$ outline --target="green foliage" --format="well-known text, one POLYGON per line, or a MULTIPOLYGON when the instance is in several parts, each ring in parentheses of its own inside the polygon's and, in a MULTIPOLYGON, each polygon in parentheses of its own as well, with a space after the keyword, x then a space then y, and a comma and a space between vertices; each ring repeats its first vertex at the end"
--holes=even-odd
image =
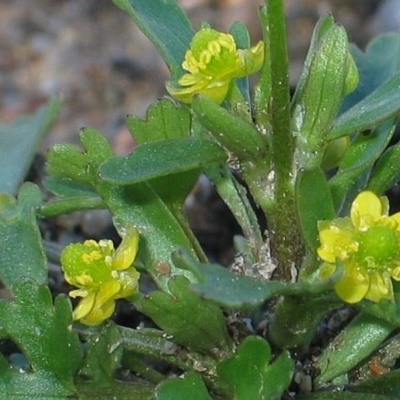
POLYGON ((177 105, 169 99, 161 99, 151 105, 147 111, 145 121, 133 115, 128 115, 126 122, 129 129, 136 143, 140 145, 154 141, 173 139, 188 137, 191 129, 191 116, 189 111, 184 105, 177 105))
POLYGON ((0 193, 7 193, 15 196, 30 167, 39 144, 43 137, 49 130, 58 115, 61 104, 59 99, 53 98, 48 105, 44 106, 33 115, 20 117, 12 123, 8 125, 0 123, 0 169, 1 173, 0 184, 0 193))
POLYGON ((297 200, 298 216, 304 240, 309 249, 314 253, 318 245, 318 235, 317 222, 323 220, 329 220, 335 218, 335 212, 332 197, 328 183, 324 173, 319 167, 314 169, 306 170, 301 171, 298 176, 297 187, 297 200))
POLYGON ((40 286, 32 280, 24 279, 14 284, 12 288, 15 297, 13 301, 0 300, 0 316, 2 327, 1 333, 3 338, 10 338, 15 342, 29 361, 31 372, 26 374, 9 368, 4 358, 1 360, 3 373, 0 381, 1 391, 11 398, 30 393, 34 396, 46 395, 50 396, 67 396, 74 392, 73 377, 80 363, 81 355, 77 334, 71 330, 72 317, 70 304, 66 297, 60 296, 53 302, 49 289, 44 286, 40 286))
POLYGON ((1 281, 11 289, 13 286, 21 277, 34 279, 39 284, 47 284, 47 269, 46 258, 36 220, 35 212, 42 200, 42 196, 38 186, 31 184, 26 184, 20 188, 18 201, 6 194, 0 194, 0 275, 1 281))
POLYGON ((249 399, 260 400, 269 400, 280 399, 283 392, 290 384, 294 368, 293 362, 288 352, 283 352, 271 365, 271 349, 268 343, 260 337, 252 336, 248 336, 241 344, 238 348, 236 354, 219 364, 217 370, 218 375, 231 386, 235 400, 245 400, 249 399))
MULTIPOLYGON (((63 183, 67 184, 67 191, 63 191, 62 202, 60 206, 60 212, 64 211, 67 203, 71 211, 76 204, 77 208, 82 203, 76 202, 77 198, 69 196, 70 191, 69 180, 73 179, 95 190, 98 196, 114 216, 115 224, 119 227, 128 224, 140 227, 140 232, 142 236, 141 257, 156 280, 162 286, 167 288, 166 284, 168 275, 160 272, 160 265, 169 265, 171 273, 181 273, 175 270, 170 259, 171 252, 176 248, 176 243, 181 243, 192 249, 193 253, 203 257, 202 252, 193 236, 188 237, 189 228, 182 212, 182 204, 191 187, 195 184, 199 171, 173 171, 180 172, 180 181, 173 188, 172 193, 169 182, 161 178, 155 179, 151 182, 141 182, 130 185, 119 186, 102 179, 99 170, 101 163, 111 156, 110 146, 104 137, 93 129, 86 129, 81 132, 80 138, 85 150, 84 152, 73 146, 55 146, 49 151, 48 166, 49 173, 59 179, 56 187, 59 191, 63 183), (75 161, 68 165, 67 161, 69 156, 75 161)), ((156 146, 161 153, 169 157, 155 141, 145 146, 156 146)), ((57 204, 53 204, 51 212, 55 213, 57 204)), ((46 213, 46 209, 42 209, 42 213, 46 213)), ((83 203, 88 199, 84 198, 83 203)))
POLYGON ((190 393, 191 399, 196 400, 212 400, 203 381, 201 379, 196 373, 192 372, 185 375, 183 379, 174 379, 163 382, 156 390, 156 400, 173 400, 177 399, 182 396, 186 393, 190 393))
POLYGON ((351 321, 325 350, 318 361, 318 366, 321 372, 314 382, 319 386, 343 374, 345 374, 353 368, 381 344, 394 329, 393 325, 387 322, 367 314, 361 313, 356 318, 351 321))
POLYGON ((247 276, 239 275, 233 273, 227 269, 216 264, 208 264, 200 263, 195 260, 185 251, 176 251, 173 256, 173 260, 178 267, 191 270, 198 280, 197 283, 192 284, 192 289, 203 298, 211 300, 216 303, 228 308, 239 309, 248 309, 258 305, 271 298, 280 295, 297 296, 302 297, 309 294, 315 295, 325 292, 334 285, 338 277, 335 273, 329 280, 316 282, 310 280, 299 283, 293 283, 263 280, 247 276))
POLYGON ((85 356, 82 366, 79 373, 86 379, 90 379, 92 387, 106 387, 113 383, 116 369, 120 367, 123 350, 121 335, 118 329, 114 324, 111 323, 100 327, 100 329, 89 336, 86 343, 85 356))
POLYGON ((400 82, 400 74, 397 74, 384 83, 354 106, 340 116, 333 124, 327 136, 331 140, 343 136, 364 131, 377 126, 391 118, 398 115, 400 111, 399 101, 400 97, 398 89, 400 82))
POLYGON ((353 193, 359 191, 366 186, 366 178, 364 174, 368 175, 373 165, 382 153, 388 144, 393 134, 395 127, 394 121, 390 120, 370 132, 363 132, 358 134, 345 154, 335 175, 329 182, 336 207, 348 211, 350 199, 354 198, 353 193))
POLYGON ((344 398, 351 400, 390 400, 394 398, 390 396, 378 395, 367 393, 353 393, 345 392, 347 393, 339 392, 331 392, 327 393, 312 393, 298 396, 298 400, 342 400, 343 396, 347 396, 344 398))
MULTIPOLYGON (((37 143, 59 110, 57 99, 33 116, 2 128, 0 167, 3 173, 0 187, 0 225, 0 278, 12 297, 0 300, 0 339, 13 342, 25 360, 22 373, 13 359, 0 353, 0 399, 116 398, 171 400, 189 397, 198 400, 270 400, 284 398, 292 382, 296 365, 309 356, 308 351, 323 318, 342 305, 336 289, 344 281, 360 282, 369 293, 375 290, 385 299, 378 302, 363 299, 355 306, 359 313, 329 344, 310 371, 313 388, 328 390, 294 396, 300 399, 334 400, 344 394, 349 399, 385 400, 400 397, 397 368, 380 377, 359 376, 359 382, 345 386, 377 350, 397 344, 391 333, 400 326, 400 290, 398 266, 396 239, 390 260, 356 259, 353 266, 347 262, 350 253, 357 253, 361 234, 372 227, 390 222, 389 233, 399 233, 398 216, 387 218, 386 202, 371 194, 377 205, 353 202, 357 194, 369 188, 380 196, 400 178, 400 144, 390 146, 400 111, 400 36, 385 35, 372 42, 364 52, 349 45, 345 30, 329 15, 321 18, 314 31, 307 57, 294 96, 290 101, 284 0, 269 0, 259 11, 264 44, 251 50, 249 32, 242 23, 234 23, 229 29, 237 48, 223 35, 212 31, 220 40, 207 42, 209 31, 203 31, 200 62, 194 69, 211 71, 209 82, 196 72, 185 76, 182 63, 187 51, 199 52, 191 24, 175 0, 114 0, 115 4, 128 13, 156 47, 171 71, 171 80, 193 91, 185 105, 163 98, 149 107, 145 120, 130 115, 126 122, 136 144, 130 156, 117 157, 105 137, 93 128, 85 128, 79 133, 80 146, 57 144, 48 151, 46 188, 55 196, 46 202, 38 186, 25 183, 13 198, 33 156, 37 143), (86 209, 109 209, 115 226, 122 236, 127 225, 135 227, 140 235, 138 258, 134 262, 141 274, 140 291, 128 299, 144 317, 137 328, 123 327, 108 321, 92 328, 72 322, 72 307, 64 294, 53 299, 48 286, 47 261, 36 217, 51 217, 86 209), (208 259, 189 225, 183 204, 202 173, 208 177, 240 226, 244 235, 234 239, 239 253, 229 269, 208 259), (252 95, 247 75, 236 80, 229 69, 221 71, 220 57, 234 57, 248 71, 259 69, 263 57, 264 64, 252 95), (226 97, 217 105, 208 94, 214 91, 225 94, 218 85, 225 85, 226 97), (257 211, 266 219, 268 230, 263 234, 257 211), (10 145, 18 150, 11 163, 8 157, 10 145), (257 337, 268 316, 268 331, 257 337), (234 49, 223 49, 229 42, 234 49), (319 229, 323 220, 327 230, 319 229)), ((122 273, 117 285, 126 285, 128 277, 122 273)), ((131 250, 126 248, 119 254, 122 258, 131 250)), ((89 260, 97 254, 84 254, 89 260)), ((79 278, 90 281, 90 274, 79 278)), ((392 355, 392 366, 399 357, 392 355)))
POLYGON ((343 96, 354 89, 358 83, 358 73, 353 60, 349 53, 346 33, 343 27, 334 24, 331 17, 327 16, 319 23, 314 33, 313 39, 299 85, 297 88, 292 106, 296 128, 301 139, 298 146, 302 166, 315 166, 315 162, 319 162, 326 139, 326 132, 338 113, 343 96), (307 151, 302 154, 302 141, 307 141, 307 151), (315 96, 318 91, 319 95, 315 96))
POLYGON ((189 46, 194 33, 189 20, 177 4, 175 0, 158 0, 154 1, 142 0, 113 0, 115 4, 128 13, 133 19, 137 25, 153 43, 166 63, 169 67, 174 78, 182 74, 182 69, 181 64, 185 53, 189 46))
POLYGON ((371 378, 364 381, 357 385, 353 386, 350 390, 364 395, 366 399, 368 395, 384 395, 390 398, 398 398, 400 395, 400 389, 399 382, 400 372, 399 368, 384 374, 377 376, 371 378))
POLYGON ((160 291, 154 291, 149 295, 142 298, 137 304, 138 309, 153 319, 165 332, 173 337, 176 343, 184 345, 197 351, 208 353, 217 348, 224 350, 228 350, 231 345, 221 310, 214 305, 208 303, 189 290, 189 282, 184 276, 176 276, 169 279, 168 284, 170 294, 160 291))
POLYGON ((198 96, 193 99, 192 106, 195 113, 202 126, 209 131, 212 136, 223 146, 230 152, 245 162, 264 155, 267 147, 265 139, 262 135, 253 125, 234 115, 229 111, 203 96, 198 96))
POLYGON ((180 174, 192 170, 202 170, 207 165, 218 162, 223 162, 226 157, 225 152, 216 144, 210 140, 183 138, 166 140, 157 141, 138 146, 131 156, 110 158, 101 167, 99 171, 102 178, 107 181, 121 185, 125 185, 148 181, 153 179, 176 174, 179 182, 180 174))

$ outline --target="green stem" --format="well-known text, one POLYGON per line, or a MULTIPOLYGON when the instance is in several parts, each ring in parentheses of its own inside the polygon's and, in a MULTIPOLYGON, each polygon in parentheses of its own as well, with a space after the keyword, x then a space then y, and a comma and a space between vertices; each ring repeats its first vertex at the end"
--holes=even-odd
POLYGON ((47 218, 52 218, 57 216, 71 213, 77 211, 85 210, 104 209, 106 208, 106 205, 102 199, 98 197, 81 197, 79 198, 71 198, 59 200, 52 201, 47 203, 40 207, 38 211, 39 216, 47 218))
POLYGON ((273 161, 276 172, 279 176, 279 180, 288 180, 292 171, 292 162, 294 147, 294 142, 291 130, 290 107, 289 74, 285 18, 283 0, 270 0, 268 3, 268 11, 269 39, 271 71, 271 122, 273 129, 272 141, 273 161))
POLYGON ((269 326, 269 340, 276 346, 280 348, 296 348, 301 351, 306 351, 322 318, 330 311, 336 307, 340 307, 340 301, 334 296, 327 294, 328 295, 301 296, 285 296, 280 299, 277 305, 269 326))
POLYGON ((216 366, 219 361, 206 355, 191 351, 176 345, 166 338, 165 332, 147 328, 135 330, 123 327, 119 327, 122 341, 125 351, 132 351, 139 354, 150 356, 168 363, 185 371, 199 371, 200 367, 202 377, 211 389, 222 395, 228 395, 230 392, 224 383, 219 380, 216 373, 216 366))
MULTIPOLYGON (((270 102, 263 107, 268 107, 269 117, 268 126, 264 126, 265 131, 271 130, 270 138, 270 153, 269 168, 262 170, 256 168, 245 170, 246 180, 253 195, 259 203, 267 218, 271 243, 271 251, 278 264, 275 277, 280 280, 290 281, 293 277, 293 266, 300 266, 302 255, 302 247, 299 228, 297 222, 294 195, 295 170, 293 160, 295 142, 291 129, 289 74, 284 5, 283 0, 269 0, 267 13, 261 13, 261 20, 268 25, 263 30, 268 37, 265 42, 268 47, 266 54, 270 55, 267 61, 269 68, 264 68, 264 74, 270 74, 271 80, 267 80, 270 87, 270 102)), ((265 122, 265 118, 259 110, 258 114, 261 119, 258 124, 265 122)), ((263 96, 259 92, 260 100, 263 96)))

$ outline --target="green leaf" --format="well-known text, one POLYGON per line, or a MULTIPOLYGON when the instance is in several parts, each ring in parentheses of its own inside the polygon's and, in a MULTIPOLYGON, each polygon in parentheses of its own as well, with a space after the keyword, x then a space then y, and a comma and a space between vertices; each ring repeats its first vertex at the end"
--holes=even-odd
MULTIPOLYGON (((235 21, 231 26, 229 30, 229 34, 233 36, 238 49, 247 49, 251 47, 250 39, 250 35, 246 26, 246 25, 239 21, 235 21)), ((250 103, 249 82, 249 77, 242 77, 244 78, 237 79, 236 82, 242 96, 245 101, 244 108, 245 106, 248 111, 250 103)))
POLYGON ((87 185, 74 181, 70 179, 63 179, 52 176, 45 179, 45 183, 46 189, 50 191, 54 194, 61 197, 68 198, 93 197, 98 197, 96 191, 91 187, 87 185))
POLYGON ((358 82, 358 76, 354 62, 348 51, 348 42, 346 33, 343 27, 334 24, 330 18, 325 18, 317 27, 310 50, 311 54, 307 58, 306 66, 300 81, 300 86, 295 95, 295 101, 292 105, 293 117, 300 138, 298 142, 300 163, 302 167, 309 167, 319 165, 325 142, 326 132, 338 113, 342 99, 346 92, 354 88, 358 82))
POLYGON ((294 368, 294 364, 288 352, 283 352, 270 366, 271 353, 271 349, 268 343, 260 337, 254 336, 248 336, 239 346, 235 355, 221 362, 217 367, 217 374, 232 387, 235 400, 269 400, 280 399, 283 392, 290 384, 294 368))
POLYGON ((129 399, 136 400, 155 400, 154 393, 154 388, 146 382, 135 378, 135 382, 121 381, 115 381, 106 387, 102 387, 100 388, 87 382, 78 382, 77 386, 78 390, 79 400, 91 400, 95 399, 100 400, 107 400, 111 399, 116 400, 125 400, 129 399))
POLYGON ((335 209, 327 180, 323 171, 319 167, 311 170, 301 170, 297 177, 296 188, 296 195, 298 215, 304 240, 310 251, 315 252, 319 244, 318 236, 319 236, 317 222, 323 220, 330 220, 335 218, 335 209))
POLYGON ((185 54, 189 47, 194 33, 189 20, 178 5, 178 3, 174 0, 113 0, 116 5, 128 13, 142 31, 152 42, 170 69, 174 80, 184 73, 181 66, 185 54))
POLYGON ((175 342, 187 346, 192 349, 206 353, 211 351, 215 347, 227 350, 231 344, 226 330, 225 321, 222 312, 216 305, 208 303, 190 290, 189 282, 184 276, 172 276, 167 283, 171 294, 159 291, 155 291, 144 297, 136 304, 139 311, 151 317, 157 325, 167 333, 173 336, 175 342))
POLYGON ((342 304, 332 290, 326 293, 312 295, 312 294, 300 296, 283 296, 277 301, 273 316, 269 322, 269 340, 277 347, 283 349, 304 349, 308 348, 323 317, 328 313, 342 305, 342 304))
POLYGON ((51 376, 67 389, 74 390, 73 378, 81 360, 81 356, 77 334, 71 330, 72 318, 71 304, 66 296, 58 296, 53 304, 52 296, 48 288, 44 286, 40 286, 34 281, 25 279, 14 284, 13 291, 16 301, 9 302, 4 300, 0 302, 0 317, 3 328, 7 334, 18 346, 27 358, 34 373, 51 376))
POLYGON ((310 294, 314 295, 331 290, 338 276, 332 276, 329 280, 318 282, 314 281, 298 283, 291 283, 275 281, 267 281, 241 275, 237 275, 233 273, 226 268, 216 264, 203 264, 193 259, 188 253, 181 249, 173 254, 174 263, 180 268, 191 270, 198 280, 198 283, 192 283, 192 290, 203 298, 208 299, 224 307, 235 309, 249 309, 261 304, 266 300, 279 295, 294 295, 303 296, 306 294, 310 294))
POLYGON ((383 152, 392 137, 395 127, 394 121, 391 120, 373 130, 371 133, 361 133, 355 138, 340 164, 339 169, 336 174, 329 182, 331 188, 334 201, 336 207, 342 205, 346 195, 355 184, 364 171, 368 171, 383 152))
POLYGON ((207 389, 204 383, 197 373, 191 371, 182 378, 178 378, 174 379, 166 380, 157 387, 156 392, 156 400, 175 400, 186 397, 190 392, 190 400, 213 400, 208 393, 207 389))
POLYGON ((378 36, 371 41, 366 48, 365 52, 361 50, 354 45, 350 45, 350 50, 356 62, 359 73, 360 83, 356 90, 344 98, 341 109, 341 113, 349 109, 395 75, 399 71, 400 63, 400 35, 392 33, 378 36))
POLYGON ((326 136, 328 140, 332 140, 342 136, 349 135, 367 130, 373 128, 394 117, 400 115, 400 92, 398 89, 400 85, 400 75, 399 73, 383 84, 370 94, 335 120, 326 136))
POLYGON ((368 393, 353 393, 347 392, 340 391, 336 392, 325 392, 317 393, 301 394, 295 399, 302 400, 345 400, 343 399, 350 400, 393 400, 394 398, 390 396, 385 396, 368 393))
POLYGON ((60 98, 53 98, 48 105, 43 107, 32 116, 24 116, 17 119, 11 124, 7 125, 0 123, 0 169, 1 173, 0 182, 0 193, 4 192, 12 195, 16 194, 19 187, 28 172, 38 146, 43 137, 48 131, 58 115, 61 104, 60 98))
POLYGON ((254 158, 264 156, 267 149, 267 141, 254 125, 235 115, 231 112, 205 97, 200 95, 195 95, 192 101, 192 108, 203 127, 209 131, 216 141, 238 157, 240 161, 254 161, 254 158))
POLYGON ((148 181, 152 179, 197 169, 201 169, 210 164, 226 160, 226 154, 217 144, 209 140, 185 138, 158 141, 154 141, 138 146, 131 155, 124 157, 115 157, 108 160, 102 164, 99 171, 102 178, 107 181, 121 185, 127 185, 140 182, 148 181))
POLYGON ((107 323, 106 325, 102 325, 99 330, 88 337, 86 343, 86 353, 83 361, 84 363, 80 370, 80 374, 91 380, 93 387, 108 387, 114 380, 114 376, 116 369, 120 367, 123 349, 121 336, 117 326, 113 323, 107 323))
POLYGON ((222 199, 229 208, 242 230, 244 235, 248 241, 252 253, 248 265, 261 261, 262 256, 261 249, 264 243, 257 217, 253 209, 247 196, 246 190, 236 179, 230 170, 227 165, 221 164, 209 166, 205 171, 206 176, 211 180, 214 185, 216 190, 222 199))
POLYGON ((182 105, 176 104, 171 99, 161 99, 150 106, 146 114, 146 121, 132 115, 128 116, 126 121, 128 128, 137 144, 143 144, 154 141, 163 140, 183 138, 189 135, 191 127, 191 117, 187 107, 182 105))
POLYGON ((333 16, 328 14, 321 17, 317 23, 314 29, 312 37, 310 43, 309 49, 304 63, 302 72, 298 81, 294 95, 293 94, 292 106, 298 103, 298 99, 300 95, 304 91, 304 87, 309 77, 310 73, 310 68, 316 52, 320 46, 321 40, 328 30, 335 26, 335 22, 333 16))
POLYGON ((30 183, 25 183, 21 188, 19 192, 18 201, 6 194, 0 194, 0 279, 10 289, 22 277, 34 279, 37 283, 42 284, 47 283, 47 262, 36 219, 35 211, 43 199, 39 188, 35 185, 30 183))
POLYGON ((0 367, 0 400, 8 400, 12 399, 25 400, 65 400, 68 396, 72 396, 76 393, 68 389, 59 382, 53 374, 39 373, 21 373, 8 367, 4 369, 0 367))
POLYGON ((100 163, 112 156, 113 152, 108 142, 99 132, 92 128, 85 128, 80 131, 79 137, 84 149, 84 151, 73 145, 65 143, 57 144, 50 149, 47 156, 47 171, 51 176, 76 182, 89 186, 94 186, 97 176, 97 169, 100 163))
POLYGON ((368 183, 368 188, 377 194, 382 195, 390 188, 396 183, 400 180, 400 143, 392 146, 385 151, 378 160, 371 173, 370 179, 368 183))
POLYGON ((379 395, 386 395, 392 398, 400 398, 400 369, 395 369, 382 374, 383 375, 376 376, 361 382, 354 386, 352 386, 348 389, 354 392, 359 392, 372 394, 379 395))
MULTIPOLYGON (((182 211, 183 201, 188 192, 194 184, 200 171, 196 169, 184 169, 172 176, 163 176, 162 170, 163 166, 158 164, 159 171, 151 165, 152 182, 139 182, 132 185, 119 186, 102 179, 99 173, 99 165, 110 157, 111 149, 105 138, 99 133, 92 129, 85 129, 80 136, 85 148, 84 152, 71 146, 78 161, 71 167, 72 171, 68 169, 68 158, 63 151, 59 152, 57 146, 50 151, 50 158, 48 167, 49 173, 59 179, 75 181, 92 186, 104 203, 100 205, 96 199, 94 204, 86 199, 76 203, 76 209, 86 205, 90 207, 106 206, 112 214, 117 228, 123 227, 129 224, 138 228, 141 236, 139 251, 139 256, 159 287, 168 291, 167 281, 170 276, 176 274, 183 274, 192 280, 193 276, 190 272, 177 269, 172 263, 171 254, 178 246, 182 245, 191 251, 193 255, 205 260, 206 257, 189 227, 182 211)), ((55 214, 64 207, 67 211, 73 211, 73 203, 69 197, 60 199, 61 204, 50 205, 42 211, 47 215, 55 214)), ((155 141, 142 145, 148 148, 156 148, 163 152, 163 141, 155 141)), ((169 153, 170 161, 169 168, 177 164, 169 153)), ((190 137, 171 141, 182 140, 190 147, 186 140, 191 141, 190 137)), ((203 149, 202 141, 195 144, 203 149)), ((211 144, 216 151, 217 144, 211 144)), ((113 171, 118 175, 121 171, 113 171)), ((223 151, 219 149, 221 155, 223 151)), ((146 170, 141 171, 146 174, 146 170)))
POLYGON ((254 93, 254 110, 255 120, 258 125, 265 127, 269 126, 270 114, 270 103, 272 86, 271 85, 271 68, 270 45, 269 43, 270 37, 268 25, 268 14, 266 5, 259 7, 259 16, 264 44, 264 63, 260 73, 260 77, 255 86, 254 93))
POLYGON ((361 312, 358 316, 353 319, 329 345, 323 352, 317 363, 317 365, 321 372, 319 376, 315 379, 315 384, 319 387, 324 384, 339 376, 347 373, 366 357, 373 352, 394 329, 393 325, 383 320, 361 312))

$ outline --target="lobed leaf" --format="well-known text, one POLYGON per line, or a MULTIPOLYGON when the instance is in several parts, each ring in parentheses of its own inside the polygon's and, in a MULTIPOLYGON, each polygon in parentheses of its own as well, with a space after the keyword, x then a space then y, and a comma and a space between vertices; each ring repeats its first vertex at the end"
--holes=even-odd
POLYGON ((222 148, 218 146, 215 142, 209 140, 186 138, 179 138, 166 140, 149 142, 145 144, 138 146, 131 155, 124 157, 114 157, 104 162, 101 166, 99 170, 101 178, 109 182, 120 185, 128 185, 148 181, 153 179, 194 170, 201 170, 210 164, 220 162, 226 160, 226 155, 222 148))
POLYGON ((4 300, 0 301, 0 317, 4 331, 17 344, 28 360, 34 374, 41 376, 47 376, 52 381, 57 381, 58 387, 63 386, 65 390, 74 391, 73 379, 81 360, 81 354, 77 334, 71 330, 72 318, 72 312, 69 300, 64 296, 58 296, 53 304, 52 296, 48 288, 28 279, 22 279, 12 286, 15 300, 11 302, 4 300))
POLYGON ((138 310, 151 317, 157 325, 170 335, 172 335, 176 343, 185 345, 195 350, 207 353, 214 348, 228 349, 230 345, 230 341, 226 329, 224 318, 221 310, 215 305, 207 302, 191 291, 189 286, 190 282, 184 276, 174 276, 169 279, 168 284, 170 293, 156 291, 144 297, 137 304, 138 310))
POLYGON ((204 383, 197 373, 193 372, 189 372, 182 378, 178 378, 166 380, 159 385, 156 389, 155 396, 156 400, 174 400, 186 397, 189 392, 190 394, 190 400, 214 400, 210 396, 204 383))
POLYGON ((212 301, 224 307, 235 309, 247 309, 252 308, 275 296, 284 295, 303 296, 307 294, 315 295, 321 293, 331 290, 338 277, 336 274, 326 281, 314 281, 298 283, 293 283, 274 281, 266 281, 246 276, 234 274, 226 268, 216 264, 204 264, 195 260, 186 252, 182 248, 173 254, 173 260, 177 267, 190 270, 196 277, 198 281, 192 284, 191 289, 202 297, 212 301))
POLYGON ((42 196, 39 188, 35 185, 30 183, 25 183, 20 189, 17 202, 12 196, 4 194, 0 194, 0 278, 4 285, 11 289, 16 282, 22 278, 30 278, 41 284, 47 284, 47 261, 36 219, 36 211, 42 200, 42 196))
POLYGON ((294 364, 288 352, 284 352, 270 365, 271 353, 271 348, 267 341, 257 336, 247 336, 239 346, 235 354, 229 358, 221 362, 217 367, 217 372, 221 379, 229 384, 233 390, 235 400, 276 400, 280 399, 282 394, 290 384, 294 368, 294 364))
POLYGON ((128 116, 126 121, 129 129, 135 141, 139 145, 154 141, 173 139, 188 137, 191 127, 191 117, 188 108, 182 105, 176 104, 171 99, 161 99, 151 105, 148 109, 146 115, 146 121, 132 115, 128 116))
POLYGON ((91 381, 91 387, 106 387, 111 385, 114 381, 114 376, 116 369, 120 367, 123 350, 121 335, 117 326, 114 323, 110 322, 102 326, 95 332, 87 337, 85 349, 85 356, 80 370, 80 374, 91 381))

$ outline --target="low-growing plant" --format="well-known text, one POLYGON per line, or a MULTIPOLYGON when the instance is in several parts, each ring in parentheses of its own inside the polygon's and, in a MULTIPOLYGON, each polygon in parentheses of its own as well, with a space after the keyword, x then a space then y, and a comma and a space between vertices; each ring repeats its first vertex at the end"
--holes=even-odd
POLYGON ((0 278, 11 294, 11 299, 0 299, 0 339, 17 347, 13 355, 0 354, 0 398, 43 399, 88 398, 180 400, 233 399, 237 400, 310 399, 391 399, 400 397, 399 360, 400 294, 400 213, 391 213, 385 192, 400 179, 400 145, 392 140, 400 111, 400 35, 379 36, 363 51, 350 45, 345 31, 330 14, 319 19, 294 95, 290 96, 284 5, 282 0, 270 0, 258 10, 264 40, 252 46, 246 26, 236 21, 225 34, 204 23, 196 33, 175 0, 114 0, 115 4, 128 13, 156 47, 172 73, 165 87, 170 95, 151 104, 145 120, 129 115, 126 123, 137 145, 129 156, 115 156, 109 142, 96 129, 86 128, 79 133, 81 145, 55 144, 48 152, 46 190, 54 196, 46 201, 39 186, 25 182, 13 198, 34 152, 35 144, 55 116, 60 103, 56 100, 36 115, 5 128, 0 157, 19 147, 17 168, 5 162, 0 205, 0 278), (238 256, 229 268, 210 262, 186 219, 183 203, 202 173, 210 180, 240 226, 243 234, 234 239, 238 256), (52 297, 48 284, 46 247, 38 229, 38 220, 89 209, 108 209, 122 241, 117 247, 109 238, 69 244, 59 255, 65 281, 73 287, 69 294, 52 297), (111 319, 118 299, 126 299, 149 321, 134 328, 119 325, 111 319), (332 333, 322 321, 339 310, 353 310, 338 334, 332 333), (253 204, 267 220, 267 231, 262 232, 253 204), (14 139, 29 129, 34 132, 28 146, 20 147, 26 138, 14 139), (253 91, 247 77, 259 72, 253 91), (321 355, 310 352, 320 342, 321 355))

